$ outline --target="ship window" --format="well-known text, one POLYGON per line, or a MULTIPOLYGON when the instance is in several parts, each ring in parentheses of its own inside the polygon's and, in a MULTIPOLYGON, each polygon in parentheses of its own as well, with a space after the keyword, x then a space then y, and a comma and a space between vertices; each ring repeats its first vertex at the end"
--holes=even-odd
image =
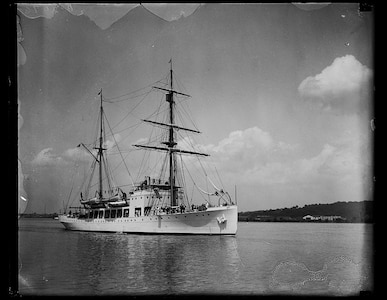
POLYGON ((93 212, 91 209, 89 212, 89 218, 93 218, 93 212))
POLYGON ((102 210, 100 210, 98 214, 98 218, 103 218, 103 215, 104 211, 102 210))
POLYGON ((124 216, 125 218, 129 217, 129 209, 124 209, 124 216))
POLYGON ((110 218, 110 210, 106 210, 105 213, 105 218, 110 218))
POLYGON ((151 210, 152 207, 148 206, 144 208, 144 215, 147 216, 150 214, 151 210))
POLYGON ((94 212, 94 218, 97 218, 98 216, 98 211, 96 209, 94 212))
POLYGON ((111 218, 115 218, 116 216, 116 210, 111 210, 111 218))
POLYGON ((122 216, 122 209, 117 209, 117 218, 121 218, 122 216))
POLYGON ((135 208, 135 217, 137 217, 141 216, 141 208, 135 208))

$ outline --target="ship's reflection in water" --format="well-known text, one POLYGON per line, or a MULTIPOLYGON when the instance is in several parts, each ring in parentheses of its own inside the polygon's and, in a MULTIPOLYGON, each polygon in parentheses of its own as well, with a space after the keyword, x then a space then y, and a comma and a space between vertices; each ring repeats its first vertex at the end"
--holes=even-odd
POLYGON ((188 292, 211 293, 232 291, 233 283, 237 282, 241 265, 236 244, 236 238, 232 236, 195 236, 173 235, 137 235, 117 234, 88 233, 80 234, 77 243, 77 252, 76 257, 83 258, 78 262, 83 274, 79 274, 82 281, 89 286, 91 292, 96 293, 100 292, 116 294, 133 293, 184 293, 188 292))

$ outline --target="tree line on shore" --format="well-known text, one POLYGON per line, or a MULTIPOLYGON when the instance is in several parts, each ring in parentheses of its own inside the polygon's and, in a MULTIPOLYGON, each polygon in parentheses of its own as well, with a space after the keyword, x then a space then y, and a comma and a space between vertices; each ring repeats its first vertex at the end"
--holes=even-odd
POLYGON ((292 221, 296 222, 305 221, 304 216, 313 216, 317 217, 324 216, 330 216, 341 217, 334 220, 329 220, 325 218, 316 221, 322 222, 326 221, 327 222, 331 221, 336 222, 369 223, 373 222, 373 201, 364 200, 366 201, 354 202, 337 202, 329 204, 310 204, 300 207, 297 205, 290 208, 285 208, 264 210, 241 212, 238 213, 238 221, 263 221, 268 222, 285 221, 283 222, 292 221))

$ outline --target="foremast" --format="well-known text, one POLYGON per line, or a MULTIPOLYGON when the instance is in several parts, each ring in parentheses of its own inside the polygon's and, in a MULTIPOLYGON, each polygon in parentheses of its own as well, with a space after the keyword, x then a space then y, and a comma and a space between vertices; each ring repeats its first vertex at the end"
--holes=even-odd
POLYGON ((183 150, 176 148, 177 143, 175 142, 174 135, 174 129, 184 130, 197 133, 201 133, 199 131, 187 128, 181 127, 175 124, 174 115, 174 108, 175 104, 174 98, 174 94, 190 97, 191 96, 174 90, 173 83, 173 78, 172 59, 169 61, 170 65, 170 89, 167 89, 154 86, 153 88, 161 90, 167 92, 166 96, 166 100, 169 104, 169 124, 165 123, 157 122, 149 120, 142 120, 152 124, 165 126, 168 127, 168 141, 161 142, 168 147, 157 147, 141 145, 133 145, 136 147, 148 149, 153 150, 159 150, 168 152, 169 158, 169 177, 171 206, 177 206, 176 196, 177 188, 175 183, 176 171, 176 164, 175 153, 181 153, 188 154, 205 156, 209 156, 208 154, 191 151, 183 150))
POLYGON ((100 94, 100 130, 99 143, 99 147, 95 147, 94 149, 98 150, 97 159, 97 161, 99 165, 99 169, 98 188, 98 197, 101 201, 103 197, 103 184, 102 171, 103 165, 102 167, 103 157, 104 153, 102 152, 107 149, 102 147, 104 142, 103 139, 103 127, 104 129, 103 122, 103 103, 102 88, 98 94, 99 96, 100 94))

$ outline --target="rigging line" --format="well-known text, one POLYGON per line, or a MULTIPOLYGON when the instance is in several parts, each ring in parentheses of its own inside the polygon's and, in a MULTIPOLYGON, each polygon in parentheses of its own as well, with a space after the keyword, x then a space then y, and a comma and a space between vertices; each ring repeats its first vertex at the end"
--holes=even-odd
MULTIPOLYGON (((113 167, 115 168, 111 171, 113 172, 122 164, 123 160, 121 160, 116 167, 113 167)), ((135 150, 131 151, 128 153, 127 154, 124 159, 125 161, 126 159, 129 155, 130 154, 132 154, 130 153, 134 151, 135 150)))
MULTIPOLYGON (((192 181, 194 186, 200 191, 200 190, 193 179, 187 167, 183 161, 184 168, 185 167, 187 171, 187 172, 189 175, 192 181)), ((200 194, 203 199, 207 202, 209 203, 205 197, 201 194, 200 194)))
POLYGON ((87 199, 88 197, 89 191, 91 187, 91 182, 94 176, 94 174, 96 167, 96 162, 98 161, 94 160, 93 159, 91 166, 90 165, 91 173, 86 189, 85 194, 85 198, 87 199))
MULTIPOLYGON (((186 125, 186 121, 184 120, 186 120, 181 113, 181 111, 180 110, 176 110, 176 115, 178 120, 178 124, 180 123, 182 127, 185 127, 190 130, 187 130, 192 132, 192 130, 188 128, 192 127, 190 125, 186 125)), ((195 125, 191 122, 197 130, 198 132, 195 133, 201 133, 195 125)), ((178 127, 177 129, 179 129, 178 127)))
MULTIPOLYGON (((184 190, 187 190, 186 185, 187 187, 185 180, 184 170, 183 163, 183 159, 181 154, 180 154, 181 170, 182 183, 183 183, 184 190)), ((187 205, 190 206, 189 199, 188 201, 188 197, 185 192, 184 195, 187 201, 187 205)))
POLYGON ((112 104, 118 104, 118 103, 126 101, 135 99, 136 98, 140 97, 150 92, 151 91, 147 91, 141 94, 126 98, 120 100, 114 101, 103 100, 103 102, 109 103, 112 104))
MULTIPOLYGON (((113 134, 113 138, 115 142, 115 146, 116 145, 118 150, 120 153, 120 155, 124 163, 126 169, 129 175, 132 182, 134 188, 134 184, 133 179, 131 175, 124 159, 121 152, 120 151, 119 147, 114 135, 113 134)), ((111 132, 112 132, 112 128, 111 128, 108 120, 105 115, 105 117, 106 121, 111 132)))
MULTIPOLYGON (((217 175, 216 177, 211 167, 210 166, 208 161, 204 161, 205 165, 206 164, 208 168, 211 172, 214 178, 217 177, 220 183, 220 184, 224 190, 225 185, 224 187, 224 185, 221 177, 216 167, 214 156, 212 156, 211 154, 210 159, 212 163, 214 168, 215 168, 216 174, 217 175)), ((206 134, 203 135, 206 136, 206 134)))
MULTIPOLYGON (((84 187, 87 180, 86 171, 85 167, 83 170, 83 177, 82 175, 83 180, 81 184, 81 186, 80 184, 77 192, 76 195, 79 195, 84 187)), ((91 164, 89 169, 91 170, 92 168, 92 164, 91 164)), ((77 174, 78 176, 79 174, 79 170, 77 174)), ((72 202, 73 204, 74 200, 74 198, 72 202)))
MULTIPOLYGON (((152 86, 160 82, 166 78, 163 78, 159 80, 148 85, 133 91, 120 95, 115 97, 107 98, 104 97, 105 101, 108 100, 113 100, 124 97, 125 96, 133 94, 147 88, 152 86)), ((113 103, 115 102, 110 102, 113 103)), ((118 100, 117 102, 119 102, 118 100)))
POLYGON ((161 179, 162 178, 164 179, 165 178, 164 174, 166 173, 167 167, 166 169, 168 158, 168 154, 165 154, 164 159, 160 173, 160 174, 159 178, 161 179))
POLYGON ((73 175, 72 176, 72 182, 70 192, 68 196, 67 203, 66 201, 66 206, 64 207, 62 208, 65 209, 66 212, 67 210, 68 204, 70 200, 74 185, 75 179, 75 174, 78 170, 79 166, 78 163, 80 159, 80 157, 78 157, 77 161, 75 163, 76 169, 73 170, 75 170, 73 175))
MULTIPOLYGON (((205 170, 203 165, 200 159, 199 158, 198 156, 197 158, 202 169, 206 177, 211 184, 217 191, 222 191, 218 188, 217 188, 210 178, 205 170)), ((195 149, 190 140, 189 138, 189 142, 194 149, 195 149)), ((207 180, 206 183, 208 184, 207 180)))
POLYGON ((160 109, 163 104, 164 97, 164 93, 163 96, 162 94, 160 100, 160 104, 158 108, 159 109, 157 109, 151 114, 144 119, 149 119, 154 116, 158 117, 161 113, 163 113, 167 111, 169 111, 169 107, 167 107, 164 109, 160 111, 160 109))
MULTIPOLYGON (((205 176, 208 177, 208 175, 203 166, 199 157, 197 156, 195 156, 197 159, 198 160, 203 172, 204 172, 205 176)), ((193 144, 191 140, 192 139, 188 139, 188 142, 195 151, 196 149, 193 144)))
MULTIPOLYGON (((136 127, 125 136, 127 137, 122 138, 120 141, 121 143, 125 140, 130 136, 131 136, 131 135, 142 123, 141 121, 139 124, 138 122, 136 126, 133 127, 136 127)), ((126 150, 129 151, 133 151, 131 150, 126 150)), ((116 133, 118 133, 117 131, 116 133)), ((113 136, 112 134, 111 136, 113 136)))
POLYGON ((136 182, 138 182, 141 174, 142 174, 143 162, 144 164, 145 157, 149 151, 144 151, 142 157, 142 158, 139 169, 138 174, 137 172, 136 182))
POLYGON ((219 174, 217 169, 215 165, 214 166, 215 170, 217 174, 217 175, 222 187, 224 188, 225 187, 219 174))
POLYGON ((116 124, 112 127, 114 129, 115 128, 125 120, 139 105, 144 101, 151 91, 148 91, 145 95, 131 110, 116 124))
MULTIPOLYGON (((211 172, 211 176, 218 178, 222 187, 224 187, 223 183, 215 166, 215 163, 214 165, 217 175, 216 177, 215 174, 209 164, 206 160, 203 163, 200 159, 199 162, 201 165, 206 177, 207 177, 211 184, 215 189, 219 190, 211 180, 204 168, 203 164, 205 164, 210 171, 211 172)), ((194 142, 197 144, 194 140, 193 136, 190 140, 189 138, 188 141, 193 149, 196 149, 192 142, 194 142)), ((212 156, 209 156, 213 164, 214 162, 214 160, 212 156)))
MULTIPOLYGON (((145 166, 143 166, 145 159, 146 155, 148 155, 148 159, 149 159, 150 153, 149 151, 145 151, 143 156, 142 159, 139 170, 137 175, 136 180, 139 180, 140 175, 145 171, 145 166), (144 171, 143 169, 144 167, 144 171)), ((154 115, 156 112, 156 121, 159 114, 158 111, 159 111, 163 103, 163 95, 160 99, 160 103, 158 107, 152 115, 154 115)), ((149 141, 153 140, 152 139, 153 133, 155 129, 155 127, 152 127, 150 136, 148 140, 149 141)))
POLYGON ((164 112, 168 110, 170 108, 168 107, 167 107, 164 109, 160 111, 160 109, 164 102, 163 99, 164 101, 164 94, 162 94, 160 98, 160 102, 158 108, 151 114, 144 119, 148 119, 154 116, 156 116, 156 118, 159 114, 164 112))
POLYGON ((187 91, 187 90, 183 83, 179 78, 180 77, 175 70, 173 70, 174 76, 175 74, 174 79, 175 79, 178 86, 178 88, 180 84, 183 88, 182 90, 183 92, 187 91))
POLYGON ((186 115, 191 122, 194 127, 199 131, 198 127, 195 122, 193 118, 190 116, 193 115, 192 112, 191 112, 187 101, 187 108, 188 112, 184 107, 186 105, 180 105, 181 109, 182 107, 182 112, 186 115))
POLYGON ((102 162, 105 170, 106 178, 108 186, 107 190, 110 191, 111 189, 111 182, 109 176, 109 170, 107 166, 106 157, 103 157, 102 162))
MULTIPOLYGON (((119 131, 116 131, 114 134, 119 133, 128 129, 133 128, 135 128, 130 132, 129 132, 127 136, 122 139, 121 142, 122 142, 128 138, 143 122, 144 121, 141 121, 137 123, 126 128, 119 131)), ((159 110, 162 104, 162 97, 160 103, 158 110, 159 110)), ((109 134, 108 137, 112 136, 113 135, 113 132, 110 136, 109 134)), ((157 110, 152 114, 153 115, 157 110)), ((120 122, 123 121, 122 119, 120 122)), ((117 123, 116 127, 118 125, 117 123)), ((113 129, 115 128, 114 126, 113 129)))
MULTIPOLYGON (((115 132, 114 134, 121 133, 122 132, 129 129, 133 128, 142 124, 142 121, 141 121, 137 123, 133 125, 132 125, 120 130, 115 132)), ((109 137, 113 135, 113 134, 108 134, 107 137, 109 137)))

